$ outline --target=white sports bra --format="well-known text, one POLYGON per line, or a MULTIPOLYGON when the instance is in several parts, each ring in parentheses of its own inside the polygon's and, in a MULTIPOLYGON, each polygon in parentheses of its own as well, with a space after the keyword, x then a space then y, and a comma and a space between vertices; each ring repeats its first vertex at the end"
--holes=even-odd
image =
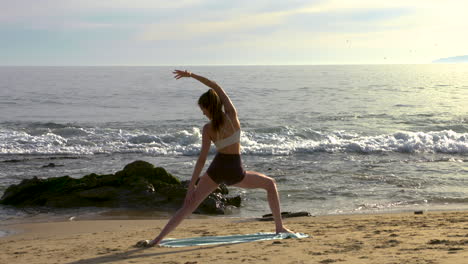
MULTIPOLYGON (((240 137, 241 133, 240 129, 239 129, 229 136, 223 139, 218 140, 214 142, 215 145, 217 150, 219 151, 219 150, 236 143, 239 143, 240 141, 240 137)), ((230 123, 233 129, 235 129, 230 118, 226 116, 230 123)))

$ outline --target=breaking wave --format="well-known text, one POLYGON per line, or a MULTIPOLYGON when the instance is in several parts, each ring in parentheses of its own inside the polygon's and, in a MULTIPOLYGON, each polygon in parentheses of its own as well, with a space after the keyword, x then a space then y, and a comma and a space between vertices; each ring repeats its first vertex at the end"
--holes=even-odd
MULTIPOLYGON (((146 131, 112 128, 66 126, 52 126, 51 125, 29 128, 0 128, 0 154, 44 154, 51 155, 58 154, 89 155, 107 153, 142 153, 152 155, 198 155, 201 145, 201 132, 199 128, 194 127, 159 133, 153 133, 146 131)), ((391 134, 374 135, 370 136, 343 131, 324 132, 307 129, 296 129, 285 127, 277 127, 269 129, 253 129, 243 131, 241 139, 243 153, 254 155, 291 155, 297 153, 327 152, 334 153, 339 152, 374 153, 389 152, 412 153, 433 153, 464 154, 468 153, 468 133, 458 133, 451 130, 428 132, 412 132, 404 131, 391 134)), ((210 150, 214 153, 214 147, 210 150)))

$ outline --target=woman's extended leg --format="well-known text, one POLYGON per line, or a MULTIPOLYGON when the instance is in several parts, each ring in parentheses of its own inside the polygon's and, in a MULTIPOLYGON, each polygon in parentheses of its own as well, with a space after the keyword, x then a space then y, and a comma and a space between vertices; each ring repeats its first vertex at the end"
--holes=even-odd
POLYGON ((216 184, 205 172, 205 175, 201 177, 194 193, 194 197, 191 204, 184 204, 172 217, 168 222, 161 232, 155 239, 150 242, 150 246, 155 245, 160 243, 163 238, 173 230, 181 223, 183 219, 193 212, 206 198, 210 194, 220 185, 216 184))
POLYGON ((245 178, 239 183, 232 186, 243 188, 261 188, 267 190, 267 196, 270 208, 272 212, 275 223, 276 229, 276 233, 286 232, 290 233, 292 232, 283 225, 282 220, 281 214, 279 197, 277 189, 275 180, 263 174, 257 172, 251 171, 246 171, 245 178))

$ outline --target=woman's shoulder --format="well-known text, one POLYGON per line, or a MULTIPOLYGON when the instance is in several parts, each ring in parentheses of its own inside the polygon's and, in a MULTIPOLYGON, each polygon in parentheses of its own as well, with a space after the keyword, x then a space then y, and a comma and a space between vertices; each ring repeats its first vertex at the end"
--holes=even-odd
POLYGON ((208 122, 203 126, 203 133, 208 133, 208 136, 209 134, 211 138, 214 133, 213 127, 211 122, 212 121, 208 122))
POLYGON ((212 130, 213 127, 212 126, 211 120, 210 122, 207 122, 203 127, 204 132, 206 130, 212 130))

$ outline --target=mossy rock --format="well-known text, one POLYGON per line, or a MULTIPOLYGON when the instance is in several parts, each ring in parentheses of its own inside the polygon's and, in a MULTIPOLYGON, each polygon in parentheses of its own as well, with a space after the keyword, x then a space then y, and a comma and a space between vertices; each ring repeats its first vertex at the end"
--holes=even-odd
POLYGON ((153 180, 157 180, 161 181, 165 183, 172 184, 181 184, 180 180, 172 175, 173 174, 168 173, 164 168, 160 167, 157 167, 153 169, 154 173, 152 177, 149 179, 153 180))
POLYGON ((157 185, 162 183, 171 184, 175 184, 179 185, 180 183, 179 179, 178 179, 161 167, 155 167, 151 164, 145 161, 137 160, 125 166, 123 170, 115 174, 123 177, 123 180, 127 182, 131 182, 142 178, 146 179, 150 182, 157 185))
POLYGON ((123 170, 125 178, 126 177, 143 177, 147 178, 152 176, 153 174, 154 165, 144 161, 138 160, 126 165, 123 170))
MULTIPOLYGON (((178 208, 182 205, 187 191, 188 181, 181 183, 178 179, 161 167, 156 167, 147 162, 138 160, 127 165, 123 169, 114 174, 101 175, 92 173, 78 179, 67 176, 40 179, 36 177, 24 180, 19 184, 9 186, 3 195, 0 204, 11 205, 20 207, 27 206, 40 206, 65 208, 90 206, 95 207, 104 207, 159 208, 178 208)), ((224 195, 229 193, 225 186, 220 186, 200 207, 198 211, 202 213, 223 213, 225 207, 233 204, 224 195)))

